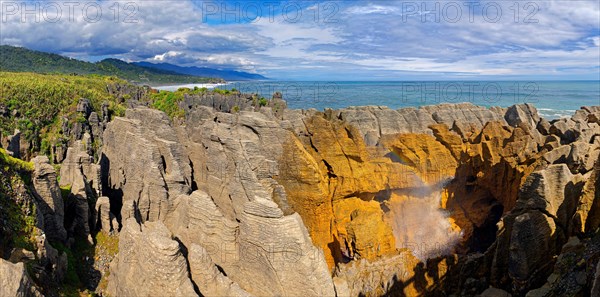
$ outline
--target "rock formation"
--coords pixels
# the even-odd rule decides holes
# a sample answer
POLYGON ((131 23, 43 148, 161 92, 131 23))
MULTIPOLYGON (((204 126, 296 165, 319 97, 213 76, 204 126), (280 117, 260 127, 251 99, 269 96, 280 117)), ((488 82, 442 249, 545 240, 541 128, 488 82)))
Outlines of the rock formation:
POLYGON ((64 207, 61 192, 58 185, 56 172, 49 162, 48 158, 44 156, 40 156, 33 160, 35 170, 33 174, 33 184, 35 191, 35 195, 39 212, 42 214, 46 233, 49 238, 59 241, 65 241, 68 236, 64 227, 64 207))
MULTIPOLYGON (((501 290, 521 294, 542 285, 567 237, 597 228, 594 185, 585 181, 596 176, 593 165, 599 150, 592 111, 577 112, 574 124, 544 121, 532 105, 487 109, 468 104, 448 105, 396 110, 377 107, 362 107, 326 112, 285 110, 276 115, 270 107, 255 111, 233 111, 233 105, 244 100, 220 103, 219 98, 187 98, 185 120, 174 123, 161 112, 142 107, 128 110, 125 118, 117 118, 106 126, 101 160, 103 193, 110 197, 97 204, 102 227, 110 223, 110 212, 128 225, 119 237, 136 246, 148 236, 130 236, 132 225, 143 231, 146 225, 164 224, 166 238, 176 238, 178 243, 168 254, 188 260, 184 268, 189 271, 188 279, 201 294, 268 295, 380 295, 391 291, 410 295, 448 290, 472 294, 501 290), (411 200, 439 215, 423 217, 423 233, 403 227, 411 221, 402 212, 415 213, 411 200), (480 256, 422 263, 413 256, 431 257, 455 252, 465 253, 475 251, 486 252, 480 256), (472 277, 455 280, 445 272, 484 264, 472 277), (442 246, 409 242, 437 236, 445 233, 442 246)), ((125 276, 136 273, 120 264, 127 260, 120 254, 112 269, 113 292, 137 294, 125 276)))
POLYGON ((43 296, 35 287, 32 282, 25 269, 25 265, 22 263, 13 264, 0 258, 0 296, 32 297, 43 296))
POLYGON ((119 249, 119 256, 112 262, 108 291, 111 296, 197 296, 188 274, 187 262, 180 249, 179 243, 173 239, 171 234, 161 222, 150 222, 141 226, 137 224, 133 218, 129 218, 125 222, 120 234, 119 249))
MULTIPOLYGON (((93 112, 89 100, 81 99, 77 107, 81 125, 63 128, 63 134, 72 136, 68 147, 54 146, 55 160, 62 160, 60 186, 71 191, 64 203, 54 169, 46 157, 36 157, 33 180, 43 234, 38 235, 36 260, 47 264, 44 273, 31 277, 58 281, 64 277, 66 256, 51 247, 47 241, 66 242, 68 237, 83 237, 93 243, 91 235, 98 231, 119 237, 119 252, 110 265, 107 293, 111 296, 328 296, 507 295, 528 296, 584 295, 600 288, 598 261, 600 161, 600 107, 583 107, 570 118, 548 121, 539 116, 534 106, 527 103, 504 108, 485 108, 466 103, 394 110, 383 107, 352 107, 339 110, 288 110, 278 94, 266 104, 255 96, 238 94, 187 95, 180 104, 186 116, 172 119, 164 113, 133 102, 124 115, 109 122, 108 108, 93 112)), ((5 287, 12 292, 34 292, 25 273, 18 270, 13 276, 22 285, 5 287)), ((11 253, 13 259, 29 261, 31 254, 16 250, 11 253)))

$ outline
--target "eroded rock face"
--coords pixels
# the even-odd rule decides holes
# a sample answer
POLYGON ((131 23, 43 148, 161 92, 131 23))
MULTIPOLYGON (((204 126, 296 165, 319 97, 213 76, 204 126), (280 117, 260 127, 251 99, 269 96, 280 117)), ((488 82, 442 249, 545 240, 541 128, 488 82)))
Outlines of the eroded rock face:
MULTIPOLYGON (((187 260, 185 265, 170 268, 181 285, 170 289, 188 292, 190 282, 204 295, 292 295, 323 296, 364 294, 375 296, 390 292, 413 294, 452 292, 477 295, 491 286, 520 295, 544 283, 554 258, 572 231, 586 233, 597 228, 595 205, 597 173, 593 166, 600 144, 596 139, 593 112, 580 112, 569 122, 543 122, 532 105, 520 105, 505 109, 490 109, 464 104, 393 110, 376 107, 364 107, 325 112, 286 110, 279 114, 266 109, 259 112, 243 111, 232 114, 214 111, 215 98, 201 106, 186 106, 186 118, 174 124, 162 113, 144 108, 129 109, 126 116, 110 123, 104 135, 103 166, 103 193, 109 197, 109 207, 126 225, 120 235, 124 253, 133 250, 128 246, 151 246, 144 233, 160 221, 165 248, 155 247, 177 263, 187 260), (410 251, 398 246, 397 228, 389 207, 396 203, 405 211, 414 212, 404 202, 433 197, 427 204, 433 212, 445 209, 436 219, 444 231, 455 232, 461 241, 458 252, 482 252, 474 259, 427 263, 427 268, 410 251), (453 268, 474 272, 468 277, 449 278, 453 268), (411 261, 397 257, 409 254, 411 261), (142 231, 130 231, 134 225, 142 231), (175 237, 178 247, 170 243, 175 237)), ((137 296, 147 294, 133 280, 143 265, 122 265, 127 257, 120 254, 113 267, 112 292, 137 296)), ((441 255, 453 252, 453 243, 441 248, 441 255)), ((156 286, 163 281, 149 274, 147 278, 156 286)), ((105 198, 97 209, 107 209, 105 198)), ((229 102, 221 110, 232 108, 229 102)))
MULTIPOLYGON (((153 222, 162 221, 187 250, 194 245, 202 246, 231 282, 230 286, 257 295, 304 295, 311 296, 334 295, 333 283, 322 252, 315 248, 298 214, 284 214, 285 194, 272 178, 278 171, 276 160, 281 151, 281 135, 290 133, 278 127, 278 123, 268 114, 244 112, 235 115, 215 112, 210 109, 200 107, 188 116, 189 125, 173 129, 168 119, 152 110, 142 108, 128 111, 126 119, 118 119, 109 124, 104 137, 104 164, 109 166, 105 179, 108 183, 107 193, 122 192, 123 205, 122 218, 137 218, 144 225, 153 222), (120 152, 117 143, 120 138, 141 147, 130 147, 126 152, 120 152), (277 203, 272 199, 277 192, 277 203), (192 188, 197 190, 190 194, 192 188)), ((119 272, 122 266, 116 265, 115 271, 119 276, 130 272, 119 272)), ((221 288, 206 288, 208 290, 223 290, 221 288)), ((113 195, 110 199, 111 206, 115 199, 113 195)), ((201 265, 211 264, 205 261, 201 265)))
POLYGON ((252 296, 232 281, 220 271, 218 269, 210 257, 207 251, 201 246, 192 243, 189 253, 190 270, 192 279, 204 296, 252 296))
POLYGON ((184 150, 176 135, 168 117, 162 112, 145 108, 127 109, 127 118, 118 118, 109 123, 104 135, 105 144, 102 151, 101 163, 104 175, 104 183, 109 189, 113 189, 120 193, 111 193, 115 200, 115 204, 121 204, 120 217, 124 220, 131 217, 135 217, 142 222, 162 219, 172 208, 177 195, 191 192, 191 169, 188 158, 184 154, 184 150))
POLYGON ((134 219, 128 218, 125 222, 120 234, 119 253, 116 259, 111 263, 109 284, 108 291, 111 296, 198 296, 188 275, 188 265, 177 241, 173 240, 171 233, 161 222, 151 222, 141 225, 137 224, 134 219))
POLYGON ((24 263, 13 264, 0 258, 0 295, 3 296, 30 297, 34 297, 43 296, 36 288, 30 278, 27 274, 24 263))
POLYGON ((38 211, 42 214, 44 223, 46 235, 53 240, 61 241, 65 241, 68 236, 64 227, 64 207, 62 199, 61 191, 58 185, 56 172, 49 162, 48 158, 44 156, 33 158, 34 167, 33 182, 38 209, 38 211))
POLYGON ((573 234, 588 234, 597 230, 600 225, 600 158, 598 158, 593 171, 584 177, 588 177, 583 188, 581 197, 579 198, 576 212, 573 216, 573 220, 571 225, 573 234))
POLYGON ((100 229, 105 233, 109 233, 118 229, 118 223, 116 222, 114 214, 110 210, 110 201, 108 197, 100 197, 96 203, 95 210, 98 217, 98 224, 100 229))

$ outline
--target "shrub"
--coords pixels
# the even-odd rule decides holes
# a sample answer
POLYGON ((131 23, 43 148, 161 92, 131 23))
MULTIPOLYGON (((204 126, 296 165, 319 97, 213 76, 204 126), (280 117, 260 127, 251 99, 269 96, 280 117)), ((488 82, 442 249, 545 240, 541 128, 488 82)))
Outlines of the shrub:
POLYGON ((258 103, 259 103, 259 106, 266 106, 268 104, 268 100, 263 97, 261 97, 258 103))

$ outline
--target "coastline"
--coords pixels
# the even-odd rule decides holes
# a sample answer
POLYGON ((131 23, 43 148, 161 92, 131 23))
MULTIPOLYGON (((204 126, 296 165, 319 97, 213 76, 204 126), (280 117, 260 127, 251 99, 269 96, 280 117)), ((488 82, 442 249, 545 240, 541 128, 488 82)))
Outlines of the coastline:
POLYGON ((188 88, 192 89, 195 87, 202 88, 213 89, 217 87, 231 84, 233 82, 226 82, 224 83, 212 83, 190 84, 177 84, 169 85, 151 86, 152 89, 170 91, 175 91, 179 89, 180 88, 188 88))

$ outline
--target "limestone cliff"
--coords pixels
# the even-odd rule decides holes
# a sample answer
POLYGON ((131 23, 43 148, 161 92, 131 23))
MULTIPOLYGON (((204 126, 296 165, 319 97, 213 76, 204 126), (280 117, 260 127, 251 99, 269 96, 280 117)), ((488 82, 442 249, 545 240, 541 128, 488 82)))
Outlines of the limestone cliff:
MULTIPOLYGON (((231 96, 187 96, 181 104, 186 116, 172 119, 162 112, 133 104, 121 118, 100 122, 83 100, 78 107, 90 126, 70 131, 78 136, 62 155, 60 186, 71 187, 63 200, 55 170, 44 157, 35 158, 34 187, 45 234, 40 233, 37 257, 49 264, 44 277, 59 279, 64 275, 64 256, 50 246, 46 238, 63 242, 74 236, 87 238, 99 231, 119 237, 118 253, 111 264, 106 291, 110 296, 150 296, 161 295, 201 296, 411 296, 430 295, 491 296, 500 294, 554 296, 567 292, 584 295, 598 289, 597 233, 600 223, 598 187, 600 180, 600 107, 584 107, 570 118, 548 121, 539 116, 534 106, 525 104, 502 108, 485 108, 466 103, 393 110, 383 107, 353 107, 340 110, 288 110, 279 98, 262 107, 250 103, 253 97, 235 93, 231 96), (91 151, 92 139, 101 141, 101 152, 91 151)), ((10 287, 11 292, 36 292, 20 269, 14 278, 24 285, 10 287)))

